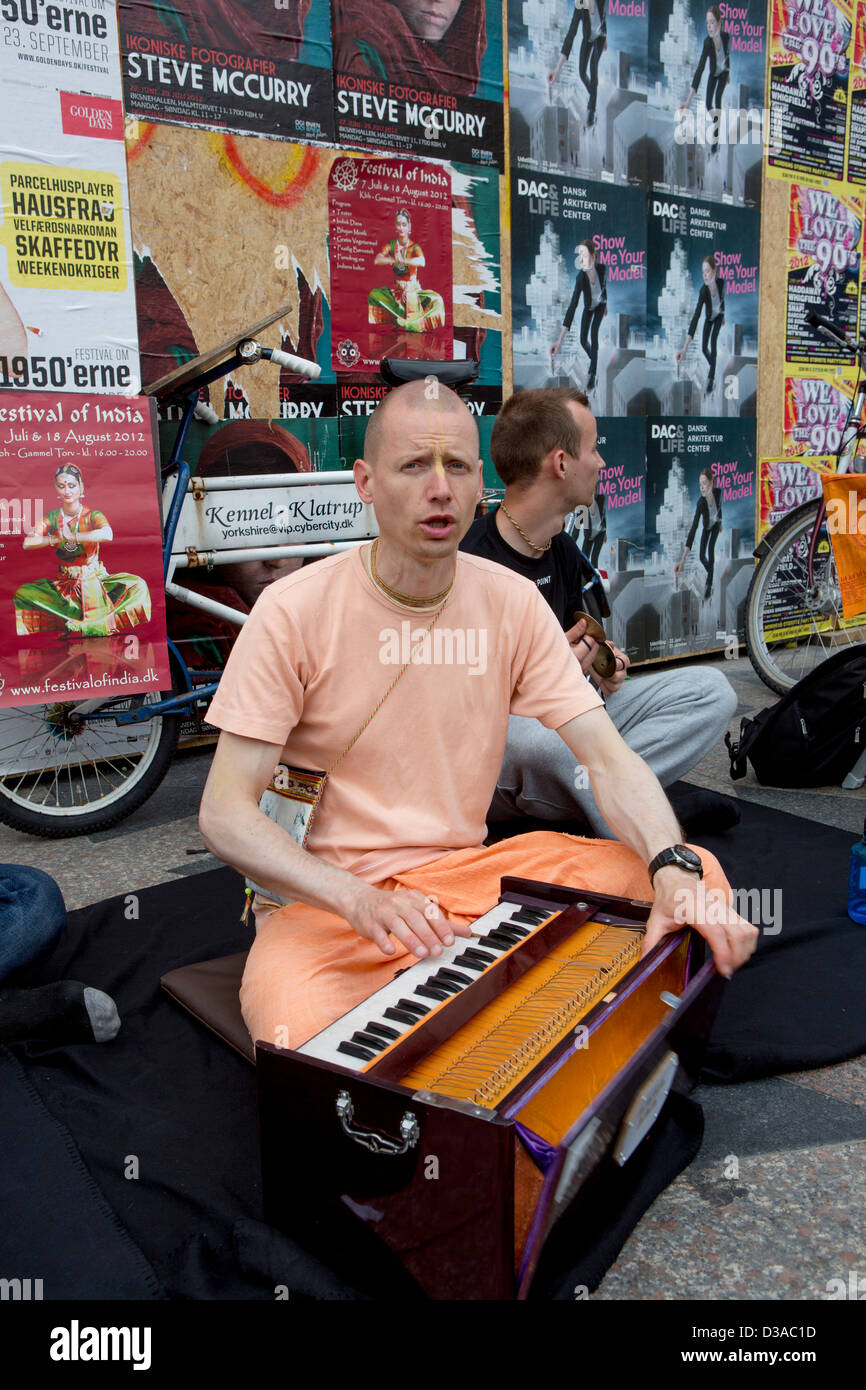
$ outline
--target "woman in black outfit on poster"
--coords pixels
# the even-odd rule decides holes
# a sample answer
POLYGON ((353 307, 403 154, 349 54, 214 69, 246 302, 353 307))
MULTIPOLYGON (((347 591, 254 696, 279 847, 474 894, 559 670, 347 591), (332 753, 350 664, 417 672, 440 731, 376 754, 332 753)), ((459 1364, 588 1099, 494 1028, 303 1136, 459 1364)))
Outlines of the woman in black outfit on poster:
POLYGON ((722 489, 715 485, 712 469, 707 467, 702 469, 699 478, 700 496, 698 500, 695 513, 680 562, 674 568, 675 575, 680 574, 693 544, 698 524, 702 523, 699 558, 707 573, 704 597, 706 601, 711 597, 714 569, 714 552, 722 522, 722 489))
POLYGON ((730 77, 730 33, 722 28, 722 17, 720 9, 716 4, 707 9, 706 16, 707 37, 703 45, 700 60, 694 75, 688 96, 678 109, 680 113, 688 109, 700 85, 704 67, 708 63, 708 75, 706 95, 706 106, 713 119, 710 153, 715 154, 718 148, 718 140, 723 94, 730 77))
POLYGON ((724 279, 718 272, 714 255, 710 254, 702 261, 702 275, 703 281, 684 345, 676 355, 677 364, 681 363, 694 336, 702 309, 706 309, 702 340, 702 351, 710 369, 705 394, 711 394, 714 389, 718 335, 725 321, 725 304, 724 279))
POLYGON ((595 125, 599 62, 606 45, 606 0, 577 0, 556 67, 548 74, 548 81, 551 88, 557 79, 565 62, 570 56, 579 23, 582 31, 579 63, 579 75, 587 91, 589 99, 586 122, 587 128, 595 125))
POLYGON ((585 389, 590 392, 596 384, 599 328, 607 310, 606 285, 606 266, 598 262, 595 241, 590 237, 578 245, 575 263, 579 269, 570 303, 566 312, 558 339, 550 348, 551 364, 560 349, 565 335, 571 328, 579 300, 583 296, 584 305, 581 319, 580 342, 589 359, 589 374, 585 389))

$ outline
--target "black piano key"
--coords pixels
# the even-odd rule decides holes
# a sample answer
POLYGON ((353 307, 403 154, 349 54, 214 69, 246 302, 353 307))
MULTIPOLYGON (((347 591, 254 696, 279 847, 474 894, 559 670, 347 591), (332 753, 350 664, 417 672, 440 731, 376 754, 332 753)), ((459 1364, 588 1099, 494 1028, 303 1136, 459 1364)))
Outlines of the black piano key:
MULTIPOLYGON (((475 947, 467 946, 463 953, 463 957, 476 961, 483 967, 494 962, 497 958, 493 953, 479 949, 475 947)), ((466 963, 465 958, 462 963, 466 963)))
POLYGON ((513 913, 513 920, 532 926, 536 926, 547 919, 551 914, 549 912, 538 909, 533 909, 526 907, 522 907, 513 913))
POLYGON ((367 1048, 348 1041, 341 1041, 337 1047, 338 1051, 356 1058, 366 1061, 375 1059, 375 1052, 367 1048))
POLYGON ((444 990, 450 995, 454 995, 461 992, 462 987, 450 981, 446 978, 435 973, 429 976, 425 982, 426 985, 439 989, 444 990))
POLYGON ((469 957, 468 952, 463 952, 462 954, 453 958, 454 963, 477 972, 481 972, 486 968, 485 964, 478 960, 469 957))
POLYGON ((397 1031, 378 1022, 371 1022, 364 1026, 364 1031, 384 1038, 390 1041, 396 1040, 402 1035, 397 1031))
POLYGON ((439 986, 433 986, 429 984, 422 984, 417 987, 415 992, 426 998, 430 998, 439 1002, 444 1001, 452 997, 452 990, 439 986))
POLYGON ((351 1036, 351 1040, 359 1045, 371 1048, 375 1051, 381 1051, 385 1049, 388 1044, 382 1039, 365 1033, 361 1031, 355 1031, 351 1036))
POLYGON ((383 1010, 383 1016, 389 1018, 411 1025, 415 1025, 419 1021, 419 1017, 415 1014, 402 1009, 389 1007, 383 1010))
POLYGON ((442 967, 436 974, 434 978, 447 980, 459 986, 464 987, 473 983, 471 977, 450 968, 442 967))
POLYGON ((513 934, 515 934, 521 939, 529 935, 530 931, 528 927, 518 924, 513 918, 502 924, 513 934))
POLYGON ((400 998, 397 1002, 397 1007, 401 1008, 415 1014, 419 1018, 430 1012, 429 1008, 414 1000, 404 998, 400 998))
POLYGON ((502 949, 508 949, 517 944, 517 939, 511 937, 503 931, 497 929, 488 933, 484 940, 487 943, 498 946, 502 949))

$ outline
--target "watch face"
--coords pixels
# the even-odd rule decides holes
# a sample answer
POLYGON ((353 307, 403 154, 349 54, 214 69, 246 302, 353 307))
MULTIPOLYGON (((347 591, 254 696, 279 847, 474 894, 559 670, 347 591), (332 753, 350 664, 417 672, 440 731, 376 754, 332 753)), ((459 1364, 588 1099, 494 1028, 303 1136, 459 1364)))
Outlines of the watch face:
POLYGON ((699 871, 703 868, 699 855, 686 847, 676 846, 673 850, 676 860, 687 868, 699 871))

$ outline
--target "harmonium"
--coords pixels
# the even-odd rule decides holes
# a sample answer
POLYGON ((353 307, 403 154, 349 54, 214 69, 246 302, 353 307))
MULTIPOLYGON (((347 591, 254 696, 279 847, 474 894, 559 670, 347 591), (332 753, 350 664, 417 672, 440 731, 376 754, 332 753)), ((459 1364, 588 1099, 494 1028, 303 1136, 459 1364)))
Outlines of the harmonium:
POLYGON ((583 1195, 585 1202, 601 1166, 625 1165, 651 1128, 671 1090, 686 1093, 697 1079, 703 1047, 724 983, 690 927, 665 937, 645 959, 639 958, 651 904, 507 876, 497 905, 473 924, 473 935, 398 972, 391 982, 295 1051, 257 1042, 256 1055, 265 1220, 288 1233, 351 1287, 442 1299, 526 1299, 557 1226, 583 1195))

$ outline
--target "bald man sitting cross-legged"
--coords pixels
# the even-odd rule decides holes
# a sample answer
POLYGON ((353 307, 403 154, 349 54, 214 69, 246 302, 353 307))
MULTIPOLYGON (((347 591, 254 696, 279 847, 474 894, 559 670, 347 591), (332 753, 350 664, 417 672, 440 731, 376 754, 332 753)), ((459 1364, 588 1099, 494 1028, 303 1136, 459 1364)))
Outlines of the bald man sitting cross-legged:
MULTIPOLYGON (((373 545, 342 553, 279 581, 262 593, 238 639, 207 717, 222 730, 202 802, 200 824, 210 849, 258 883, 276 908, 257 914, 258 933, 249 954, 240 995, 251 1037, 295 1048, 386 983, 414 957, 436 956, 498 899, 500 879, 506 872, 638 898, 656 896, 644 943, 647 951, 687 917, 707 939, 720 969, 728 975, 751 955, 758 932, 730 910, 719 923, 702 920, 710 897, 699 890, 700 861, 663 864, 650 882, 647 864, 681 840, 679 826, 654 775, 620 738, 571 652, 567 639, 534 585, 488 561, 457 552, 458 542, 470 525, 482 485, 477 429, 469 410, 450 391, 419 382, 394 390, 372 415, 355 476, 360 497, 375 507, 380 537, 373 545), (484 848, 485 817, 503 757, 509 712, 534 717, 556 732, 590 773, 600 807, 622 843, 591 841, 541 831, 484 848), (331 772, 303 850, 257 803, 279 764, 331 772)), ((715 859, 702 852, 705 882, 729 898, 730 891, 715 859)))

